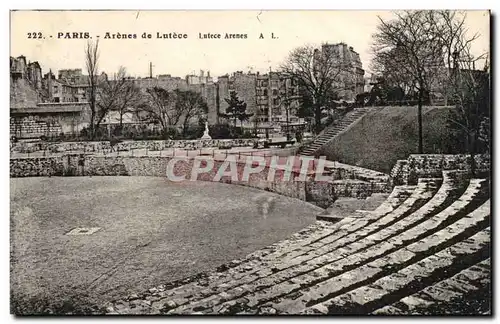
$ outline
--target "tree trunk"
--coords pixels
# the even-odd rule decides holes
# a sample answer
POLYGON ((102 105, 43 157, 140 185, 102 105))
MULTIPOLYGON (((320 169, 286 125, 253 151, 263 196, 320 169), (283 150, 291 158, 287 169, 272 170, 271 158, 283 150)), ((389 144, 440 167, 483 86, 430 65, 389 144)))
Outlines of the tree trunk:
POLYGON ((476 167, 475 158, 476 152, 477 132, 473 131, 472 134, 468 131, 468 141, 470 160, 471 158, 470 163, 471 173, 473 177, 476 176, 476 167))
POLYGON ((418 103, 418 154, 423 154, 423 136, 422 117, 423 95, 423 91, 419 90, 418 103))
POLYGON ((318 134, 320 133, 321 125, 321 107, 319 104, 315 104, 314 110, 315 109, 314 113, 315 121, 315 133, 318 134))
POLYGON ((95 137, 95 111, 91 111, 91 114, 89 126, 89 135, 91 140, 93 140, 95 137))

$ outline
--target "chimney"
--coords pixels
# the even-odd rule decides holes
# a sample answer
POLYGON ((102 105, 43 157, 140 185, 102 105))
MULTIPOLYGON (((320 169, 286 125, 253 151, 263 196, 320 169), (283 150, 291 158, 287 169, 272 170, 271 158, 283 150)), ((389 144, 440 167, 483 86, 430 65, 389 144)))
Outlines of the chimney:
POLYGON ((207 77, 210 78, 210 71, 207 71, 207 77))
POLYGON ((53 98, 52 80, 52 72, 50 68, 49 73, 47 83, 48 90, 49 102, 52 102, 53 98))

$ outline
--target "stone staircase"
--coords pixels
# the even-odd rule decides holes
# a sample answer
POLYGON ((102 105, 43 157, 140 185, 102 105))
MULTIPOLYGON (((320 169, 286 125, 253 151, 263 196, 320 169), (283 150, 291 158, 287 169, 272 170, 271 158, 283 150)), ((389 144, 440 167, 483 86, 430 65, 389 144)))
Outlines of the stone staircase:
POLYGON ((356 213, 335 223, 318 221, 287 239, 257 251, 242 259, 232 261, 210 272, 158 286, 107 305, 105 312, 111 314, 252 314, 260 315, 279 314, 364 314, 399 315, 428 314, 432 315, 453 314, 491 314, 490 298, 492 293, 490 267, 491 234, 490 187, 489 179, 470 178, 466 171, 442 171, 442 178, 420 178, 416 185, 398 185, 382 204, 374 210, 362 212, 363 218, 356 213))
POLYGON ((317 151, 325 144, 330 141, 335 137, 349 128, 352 124, 358 120, 368 112, 370 108, 355 108, 354 110, 348 113, 342 118, 334 123, 333 125, 329 126, 314 139, 311 143, 304 146, 299 149, 298 154, 303 155, 314 156, 317 151))

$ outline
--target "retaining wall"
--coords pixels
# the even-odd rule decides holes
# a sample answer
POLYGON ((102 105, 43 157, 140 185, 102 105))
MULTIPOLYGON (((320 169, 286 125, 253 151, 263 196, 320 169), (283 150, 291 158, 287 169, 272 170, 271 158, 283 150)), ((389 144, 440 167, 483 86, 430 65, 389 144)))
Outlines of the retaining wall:
MULTIPOLYGON (((201 168, 212 162, 214 166, 209 171, 196 176, 194 180, 213 181, 217 172, 230 170, 230 167, 235 167, 237 171, 237 176, 224 175, 214 181, 242 185, 269 191, 310 202, 322 207, 327 207, 333 203, 337 197, 352 197, 365 198, 376 192, 386 192, 390 190, 387 183, 373 183, 357 180, 337 180, 330 176, 325 180, 317 181, 314 171, 302 176, 297 170, 286 170, 282 167, 272 168, 268 166, 258 173, 251 173, 246 181, 242 177, 246 163, 236 161, 230 166, 222 160, 215 160, 210 157, 199 157, 201 168), (269 176, 269 172, 274 172, 274 176, 269 176), (284 177, 289 172, 290 176, 284 177)), ((111 157, 86 155, 83 171, 78 165, 79 154, 68 154, 60 157, 18 158, 10 160, 10 177, 50 176, 151 176, 166 177, 168 164, 173 159, 177 160, 173 166, 173 172, 175 176, 185 176, 190 180, 194 164, 197 159, 177 157, 152 157, 148 156, 136 157, 126 156, 111 157)))
MULTIPOLYGON (((257 139, 215 139, 211 140, 162 140, 126 141, 115 144, 114 149, 120 151, 129 151, 133 149, 145 149, 151 151, 160 151, 168 148, 191 149, 209 148, 218 147, 224 148, 237 147, 246 147, 253 146, 257 139)), ((11 152, 28 153, 39 151, 47 151, 55 153, 57 152, 61 153, 74 151, 85 152, 97 152, 111 149, 111 145, 109 141, 98 141, 90 142, 64 142, 60 143, 38 142, 31 143, 27 142, 20 142, 14 143, 11 147, 11 152)))

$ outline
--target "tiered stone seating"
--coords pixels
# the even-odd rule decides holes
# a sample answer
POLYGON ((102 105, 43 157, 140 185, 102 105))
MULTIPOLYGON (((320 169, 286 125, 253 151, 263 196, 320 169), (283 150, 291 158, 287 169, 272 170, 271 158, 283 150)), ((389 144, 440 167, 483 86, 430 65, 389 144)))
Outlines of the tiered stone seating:
POLYGON ((491 271, 490 257, 469 267, 461 271, 457 274, 425 288, 390 305, 377 309, 373 313, 378 315, 415 314, 432 314, 438 312, 453 314, 478 314, 477 310, 482 308, 486 311, 492 306, 484 300, 490 296, 483 296, 487 293, 491 293, 491 271), (475 304, 472 309, 467 310, 470 304, 475 304))
MULTIPOLYGON (((450 246, 454 238, 460 238, 468 231, 472 231, 489 220, 489 200, 480 207, 451 225, 437 232, 392 253, 367 265, 372 270, 368 275, 372 281, 378 272, 386 275, 366 285, 337 296, 327 301, 316 304, 312 307, 320 312, 333 313, 368 313, 378 306, 383 305, 402 294, 409 294, 413 291, 422 288, 440 276, 449 275, 451 271, 470 265, 468 260, 475 264, 489 246, 489 228, 481 231, 467 240, 461 240, 450 246), (431 251, 441 245, 449 248, 435 253, 431 251), (386 267, 391 267, 390 272, 387 276, 386 267)), ((362 272, 363 267, 358 267, 349 274, 349 278, 356 278, 357 282, 366 280, 367 274, 362 272)), ((317 290, 308 296, 318 297, 317 290)), ((329 289, 328 294, 334 294, 336 289, 329 289)), ((326 298, 320 295, 315 301, 326 298)), ((422 226, 432 225, 423 223, 422 226)), ((323 282, 322 287, 328 283, 323 282)), ((311 297, 307 302, 313 301, 311 297)))
POLYGON ((489 277, 485 264, 489 257, 490 239, 489 227, 490 218, 489 181, 482 179, 467 179, 463 172, 443 171, 443 178, 419 179, 417 186, 397 186, 386 201, 374 211, 360 212, 364 217, 353 215, 334 223, 318 222, 286 240, 254 253, 241 260, 236 260, 214 272, 192 277, 169 285, 156 287, 136 298, 116 302, 108 308, 107 312, 125 314, 302 314, 400 314, 425 313, 426 307, 454 300, 470 291, 483 291, 489 277))

